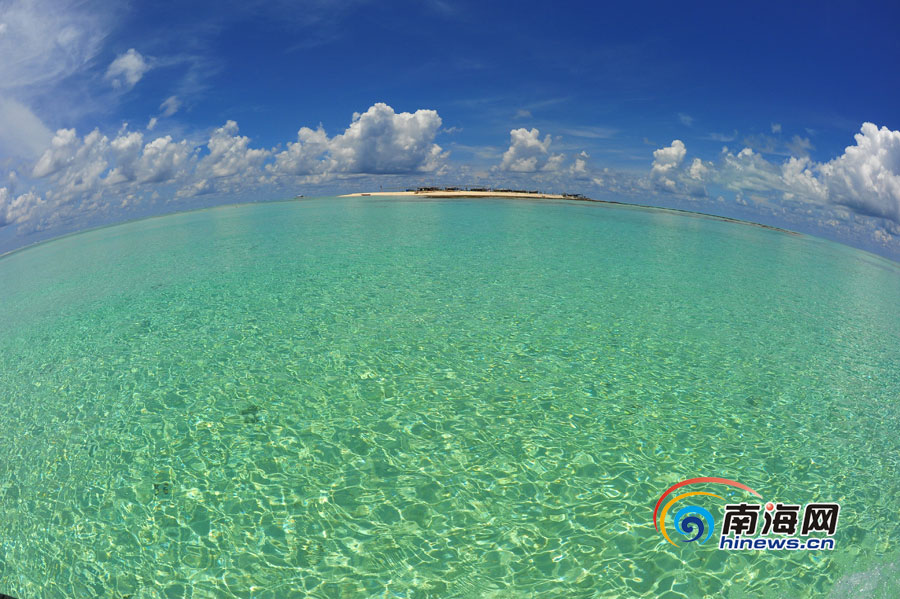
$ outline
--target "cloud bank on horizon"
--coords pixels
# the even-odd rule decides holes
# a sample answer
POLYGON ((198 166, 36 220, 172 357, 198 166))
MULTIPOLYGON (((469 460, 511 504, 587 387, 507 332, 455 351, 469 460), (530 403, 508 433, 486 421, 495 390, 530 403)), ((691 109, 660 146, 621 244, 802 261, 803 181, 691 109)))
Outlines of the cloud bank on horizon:
MULTIPOLYGON (((59 234, 94 224, 199 205, 252 198, 275 199, 310 189, 322 194, 379 185, 397 188, 424 183, 512 185, 582 193, 594 197, 685 208, 760 221, 817 233, 900 259, 900 131, 867 119, 856 120, 854 135, 847 117, 832 131, 817 117, 807 125, 761 114, 751 122, 709 124, 702 110, 668 109, 657 123, 641 124, 655 108, 633 111, 601 105, 608 114, 600 119, 591 113, 597 102, 591 94, 525 99, 497 91, 496 97, 473 96, 474 88, 431 100, 419 85, 378 85, 379 72, 348 85, 336 80, 330 68, 297 86, 291 103, 277 91, 278 69, 267 80, 260 62, 243 71, 238 56, 217 54, 219 36, 240 21, 240 9, 203 29, 190 18, 173 23, 158 15, 144 14, 145 30, 121 25, 129 19, 94 4, 51 0, 0 0, 0 68, 0 244, 8 249, 44 234, 59 234), (189 30, 197 41, 169 48, 189 30), (309 100, 304 89, 317 89, 322 100, 309 100), (345 113, 333 103, 351 106, 345 113)), ((300 55, 332 51, 341 26, 350 22, 341 8, 317 6, 312 17, 281 13, 269 16, 316 35, 303 44, 281 48, 289 65, 300 55)), ((511 63, 495 47, 444 68, 478 80, 488 60, 509 71, 511 63)), ((430 60, 447 60, 446 49, 425 49, 410 68, 424 81, 430 60)), ((643 49, 620 40, 612 47, 618 60, 647 61, 643 49)), ((653 85, 636 76, 608 71, 604 76, 640 89, 653 85)), ((458 12, 439 11, 423 17, 438 21, 466 19, 458 12)), ((592 65, 610 69, 603 55, 609 48, 591 48, 599 56, 592 65)), ((259 26, 275 39, 284 34, 270 21, 259 26)), ((332 61, 351 75, 354 68, 332 54, 332 61)), ((314 71, 322 65, 301 59, 305 70, 314 71)), ((531 56, 539 76, 542 55, 531 56)), ((556 68, 542 74, 549 85, 556 68)), ((378 10, 362 0, 358 7, 378 10)), ((384 51, 405 51, 401 44, 384 51)), ((370 64, 351 49, 354 59, 370 64)), ((578 30, 566 33, 577 42, 578 30)))

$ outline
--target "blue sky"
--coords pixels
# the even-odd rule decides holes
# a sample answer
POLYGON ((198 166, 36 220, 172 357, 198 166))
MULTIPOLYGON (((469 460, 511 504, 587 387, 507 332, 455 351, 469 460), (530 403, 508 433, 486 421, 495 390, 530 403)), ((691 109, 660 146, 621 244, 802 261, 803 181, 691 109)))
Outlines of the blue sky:
POLYGON ((734 216, 820 235, 898 259, 900 254, 900 89, 897 3, 684 3, 411 2, 194 2, 114 3, 0 0, 0 251, 82 228, 145 215, 233 201, 259 200, 436 183, 513 185, 734 216))

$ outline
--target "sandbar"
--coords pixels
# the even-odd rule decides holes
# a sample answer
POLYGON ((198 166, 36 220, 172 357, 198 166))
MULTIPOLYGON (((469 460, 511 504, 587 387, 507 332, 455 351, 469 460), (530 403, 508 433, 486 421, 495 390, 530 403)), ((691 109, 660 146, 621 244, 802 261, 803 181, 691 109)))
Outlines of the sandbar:
POLYGON ((393 196, 410 196, 430 198, 475 198, 484 197, 517 198, 548 199, 579 199, 586 200, 587 198, 563 194, 557 194, 511 191, 477 191, 455 190, 431 190, 423 191, 377 192, 344 194, 338 197, 393 196))

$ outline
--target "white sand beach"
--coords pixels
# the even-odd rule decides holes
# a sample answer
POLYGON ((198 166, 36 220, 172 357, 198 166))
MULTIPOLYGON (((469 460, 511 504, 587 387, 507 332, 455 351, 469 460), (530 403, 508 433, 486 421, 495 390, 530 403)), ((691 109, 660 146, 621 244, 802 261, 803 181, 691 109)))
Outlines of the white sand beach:
POLYGON ((578 199, 585 200, 589 198, 569 196, 561 194, 536 193, 512 191, 476 191, 454 190, 435 190, 431 191, 416 191, 386 192, 354 193, 342 195, 338 197, 390 196, 394 197, 401 196, 414 196, 430 198, 467 198, 490 197, 513 198, 552 199, 578 199))

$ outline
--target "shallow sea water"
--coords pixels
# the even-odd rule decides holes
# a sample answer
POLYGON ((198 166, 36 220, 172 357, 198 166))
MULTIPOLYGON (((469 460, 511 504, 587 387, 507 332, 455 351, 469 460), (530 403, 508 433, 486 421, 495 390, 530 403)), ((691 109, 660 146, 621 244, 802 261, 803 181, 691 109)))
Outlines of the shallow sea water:
MULTIPOLYGON (((366 198, 317 200, 226 207, 135 222, 58 239, 0 258, 0 592, 25 597, 205 598, 220 597, 542 598, 547 597, 894 597, 898 595, 900 510, 900 266, 870 255, 821 240, 685 214, 586 203, 489 200, 412 201, 366 198), (842 507, 834 551, 726 552, 712 544, 672 547, 653 529, 653 505, 667 486, 698 475, 738 479, 776 502, 840 501, 842 507)), ((755 500, 735 489, 727 500, 755 500)))

